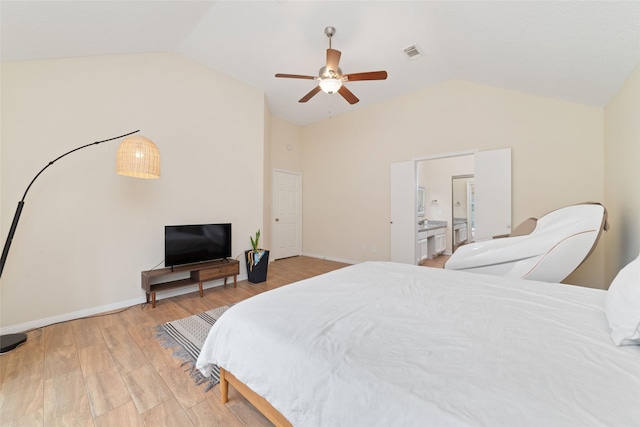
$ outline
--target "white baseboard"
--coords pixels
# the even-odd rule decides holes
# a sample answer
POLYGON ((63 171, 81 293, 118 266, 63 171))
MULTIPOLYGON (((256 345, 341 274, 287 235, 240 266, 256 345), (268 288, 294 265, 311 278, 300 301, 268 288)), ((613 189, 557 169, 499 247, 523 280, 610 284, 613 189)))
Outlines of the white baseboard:
POLYGON ((2 335, 14 333, 19 333, 58 323, 64 322, 111 311, 143 303, 146 301, 146 297, 140 297, 140 298, 128 300, 91 308, 63 314, 35 320, 11 326, 0 328, 0 334, 2 335))
POLYGON ((347 260, 345 259, 330 257, 325 256, 316 254, 304 253, 300 255, 304 256, 316 258, 321 259, 349 264, 358 264, 361 262, 359 261, 347 260))
MULTIPOLYGON (((140 298, 132 299, 63 314, 35 320, 15 325, 0 328, 0 335, 19 333, 47 326, 54 324, 91 316, 133 306, 134 305, 142 304, 146 302, 146 296, 142 295, 140 298)), ((157 293, 157 300, 163 299, 194 292, 199 290, 198 285, 192 285, 168 291, 157 293)), ((204 283, 202 288, 207 289, 224 285, 223 278, 212 282, 204 283)), ((237 281, 247 280, 247 275, 238 275, 237 281)))

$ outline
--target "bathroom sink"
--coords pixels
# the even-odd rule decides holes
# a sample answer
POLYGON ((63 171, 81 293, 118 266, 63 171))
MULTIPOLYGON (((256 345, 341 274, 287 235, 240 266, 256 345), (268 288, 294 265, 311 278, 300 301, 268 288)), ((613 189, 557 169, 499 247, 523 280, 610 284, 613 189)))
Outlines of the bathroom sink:
POLYGON ((431 221, 427 220, 423 224, 418 226, 418 232, 431 230, 439 228, 446 228, 447 226, 447 221, 431 221))

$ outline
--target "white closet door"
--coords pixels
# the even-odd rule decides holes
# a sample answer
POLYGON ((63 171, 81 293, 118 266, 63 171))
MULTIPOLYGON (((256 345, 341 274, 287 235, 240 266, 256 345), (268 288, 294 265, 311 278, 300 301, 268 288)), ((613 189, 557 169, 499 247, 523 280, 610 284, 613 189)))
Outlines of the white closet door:
POLYGON ((482 151, 476 152, 474 161, 475 165, 475 241, 491 238, 498 235, 511 233, 511 148, 497 150, 482 151))
POLYGON ((390 261, 412 264, 416 264, 416 247, 417 243, 416 224, 417 211, 416 202, 417 190, 416 186, 415 165, 414 161, 391 163, 390 174, 390 247, 390 261))
POLYGON ((272 260, 300 255, 302 251, 302 197, 301 193, 302 189, 302 176, 298 173, 274 170, 273 173, 272 200, 273 224, 272 229, 273 235, 270 255, 272 260))

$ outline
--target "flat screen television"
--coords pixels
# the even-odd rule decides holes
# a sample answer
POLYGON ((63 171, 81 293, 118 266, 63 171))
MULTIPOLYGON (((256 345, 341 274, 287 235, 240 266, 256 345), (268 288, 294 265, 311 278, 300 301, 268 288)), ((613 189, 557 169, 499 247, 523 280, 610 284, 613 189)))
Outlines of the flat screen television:
POLYGON ((231 247, 231 223, 225 223, 223 224, 178 225, 165 226, 165 266, 169 267, 174 266, 228 258, 232 256, 231 247))

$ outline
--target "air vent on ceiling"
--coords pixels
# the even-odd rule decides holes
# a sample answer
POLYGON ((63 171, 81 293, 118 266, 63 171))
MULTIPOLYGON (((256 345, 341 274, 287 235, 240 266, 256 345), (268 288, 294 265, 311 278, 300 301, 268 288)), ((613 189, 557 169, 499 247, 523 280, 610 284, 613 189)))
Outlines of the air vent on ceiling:
POLYGON ((407 59, 412 60, 418 59, 419 58, 423 56, 423 53, 420 47, 416 44, 410 46, 403 49, 403 52, 407 58, 407 59))

